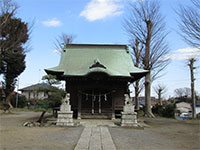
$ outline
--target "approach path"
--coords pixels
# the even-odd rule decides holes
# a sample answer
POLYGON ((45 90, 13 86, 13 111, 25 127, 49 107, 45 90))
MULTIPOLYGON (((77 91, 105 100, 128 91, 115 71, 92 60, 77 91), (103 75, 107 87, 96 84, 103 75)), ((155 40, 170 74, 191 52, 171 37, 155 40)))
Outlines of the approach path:
POLYGON ((78 142, 77 147, 76 145, 75 150, 116 150, 116 148, 114 144, 111 136, 109 131, 107 127, 102 126, 98 126, 92 125, 94 126, 87 126, 87 124, 83 131, 78 142))

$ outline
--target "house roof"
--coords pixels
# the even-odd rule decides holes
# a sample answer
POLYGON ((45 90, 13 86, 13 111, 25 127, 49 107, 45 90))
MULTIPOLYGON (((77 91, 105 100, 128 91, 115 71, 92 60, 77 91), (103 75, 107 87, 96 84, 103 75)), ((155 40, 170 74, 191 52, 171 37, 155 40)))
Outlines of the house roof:
POLYGON ((178 102, 180 103, 176 103, 176 107, 179 108, 186 108, 191 109, 191 104, 186 102, 178 102))
POLYGON ((21 89, 18 90, 21 91, 32 91, 40 87, 49 87, 51 86, 46 83, 37 83, 39 84, 35 84, 21 89))
POLYGON ((148 71, 134 67, 132 60, 131 55, 126 45, 109 45, 97 44, 99 45, 93 44, 70 44, 65 47, 61 53, 61 58, 60 63, 57 67, 46 69, 44 70, 49 74, 58 75, 62 77, 81 76, 86 76, 92 73, 97 72, 104 73, 108 75, 109 76, 134 78, 134 80, 136 80, 144 76, 148 71))

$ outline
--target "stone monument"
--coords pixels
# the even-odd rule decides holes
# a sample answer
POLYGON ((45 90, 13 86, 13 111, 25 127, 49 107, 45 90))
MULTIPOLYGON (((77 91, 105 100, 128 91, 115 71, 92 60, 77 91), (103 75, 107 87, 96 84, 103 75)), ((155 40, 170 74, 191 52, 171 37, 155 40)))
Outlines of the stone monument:
POLYGON ((62 103, 60 107, 60 111, 58 111, 57 123, 55 124, 58 126, 74 126, 73 117, 73 111, 71 111, 70 99, 70 95, 68 92, 63 100, 62 98, 62 103))
POLYGON ((137 114, 134 110, 134 106, 132 100, 129 96, 128 94, 124 94, 125 98, 125 104, 123 108, 123 111, 121 113, 121 126, 128 126, 137 127, 140 125, 137 122, 137 114))

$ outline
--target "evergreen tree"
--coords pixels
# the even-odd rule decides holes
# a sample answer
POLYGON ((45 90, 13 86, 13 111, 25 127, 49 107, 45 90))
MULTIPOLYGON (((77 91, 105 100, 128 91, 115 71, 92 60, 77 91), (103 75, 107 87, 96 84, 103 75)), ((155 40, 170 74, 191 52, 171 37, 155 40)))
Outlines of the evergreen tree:
POLYGON ((26 66, 25 65, 26 48, 25 45, 29 38, 28 25, 27 23, 23 22, 22 22, 20 18, 16 18, 13 16, 9 14, 4 14, 0 16, 0 22, 1 22, 5 19, 3 18, 8 18, 6 22, 1 26, 0 33, 0 72, 3 76, 3 83, 5 88, 6 100, 10 106, 11 108, 12 106, 10 102, 12 95, 11 97, 11 92, 13 91, 15 87, 16 79, 24 70, 26 66), (5 17, 5 16, 9 16, 10 17, 5 17))

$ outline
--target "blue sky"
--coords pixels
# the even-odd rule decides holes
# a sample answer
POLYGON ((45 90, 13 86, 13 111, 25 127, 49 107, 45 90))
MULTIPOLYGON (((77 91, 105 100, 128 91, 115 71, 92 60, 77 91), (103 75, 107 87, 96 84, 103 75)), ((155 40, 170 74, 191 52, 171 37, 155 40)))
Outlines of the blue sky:
MULTIPOLYGON (((114 44, 128 44, 128 37, 123 29, 122 24, 123 17, 127 15, 128 0, 16 0, 19 6, 17 16, 26 22, 35 22, 32 31, 30 43, 32 48, 30 52, 27 53, 26 62, 26 68, 19 78, 19 88, 20 88, 41 82, 41 77, 46 74, 43 69, 57 66, 59 62, 60 57, 59 53, 55 53, 55 38, 64 33, 76 35, 74 43, 91 44, 105 43, 114 44)), ((161 0, 161 13, 165 16, 166 28, 169 33, 167 40, 170 48, 170 55, 166 56, 171 59, 171 63, 163 73, 166 74, 152 83, 153 88, 158 84, 162 84, 166 85, 168 90, 165 96, 173 96, 176 88, 190 87, 190 76, 188 67, 185 59, 189 55, 194 54, 200 58, 200 51, 190 48, 181 38, 177 33, 178 29, 177 20, 177 16, 174 11, 177 9, 179 4, 186 5, 191 5, 189 0, 161 0)), ((195 71, 196 83, 196 90, 200 93, 200 70, 199 68, 195 71)), ((200 67, 199 62, 195 65, 200 67)), ((155 95, 153 89, 151 94, 155 95)))

